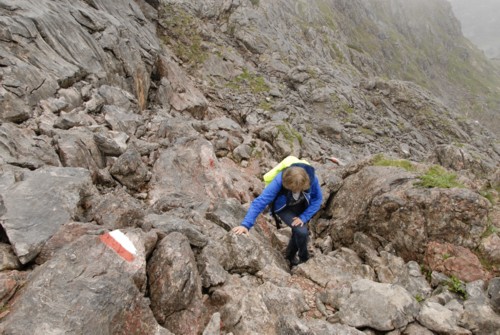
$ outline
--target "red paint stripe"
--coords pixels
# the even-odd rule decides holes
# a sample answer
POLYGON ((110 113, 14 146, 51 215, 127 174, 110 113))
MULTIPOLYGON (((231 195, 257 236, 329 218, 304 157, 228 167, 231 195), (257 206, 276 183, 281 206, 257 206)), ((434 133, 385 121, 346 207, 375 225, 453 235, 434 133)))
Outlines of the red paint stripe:
POLYGON ((102 242, 112 249, 121 257, 127 261, 131 263, 134 259, 134 255, 128 251, 108 233, 99 236, 102 242))

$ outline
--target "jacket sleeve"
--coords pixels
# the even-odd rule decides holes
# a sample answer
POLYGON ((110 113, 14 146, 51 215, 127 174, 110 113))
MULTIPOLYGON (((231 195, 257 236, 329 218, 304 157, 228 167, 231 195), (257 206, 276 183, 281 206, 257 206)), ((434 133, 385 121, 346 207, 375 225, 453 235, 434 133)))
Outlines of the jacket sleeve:
POLYGON ((282 185, 282 181, 281 177, 282 173, 280 172, 274 179, 263 191, 258 197, 253 200, 248 210, 246 215, 241 224, 248 229, 252 228, 258 216, 276 197, 281 189, 282 185))
POLYGON ((306 223, 317 213, 321 206, 322 200, 322 195, 321 190, 318 179, 316 176, 312 185, 311 192, 310 204, 309 205, 300 216, 299 216, 302 221, 302 222, 306 223))

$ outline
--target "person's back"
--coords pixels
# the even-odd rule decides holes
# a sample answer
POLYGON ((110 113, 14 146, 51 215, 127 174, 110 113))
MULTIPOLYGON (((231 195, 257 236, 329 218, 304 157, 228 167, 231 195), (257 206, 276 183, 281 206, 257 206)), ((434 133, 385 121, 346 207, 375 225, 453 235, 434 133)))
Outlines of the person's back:
POLYGON ((319 182, 314 172, 314 168, 306 163, 298 162, 279 172, 259 196, 252 203, 241 225, 232 229, 235 234, 247 234, 254 224, 257 217, 269 204, 273 204, 272 210, 281 221, 292 228, 292 235, 287 248, 286 256, 292 266, 302 262, 307 261, 309 257, 307 249, 308 233, 307 223, 320 208, 322 200, 322 195, 319 182), (299 260, 295 259, 298 252, 299 260))

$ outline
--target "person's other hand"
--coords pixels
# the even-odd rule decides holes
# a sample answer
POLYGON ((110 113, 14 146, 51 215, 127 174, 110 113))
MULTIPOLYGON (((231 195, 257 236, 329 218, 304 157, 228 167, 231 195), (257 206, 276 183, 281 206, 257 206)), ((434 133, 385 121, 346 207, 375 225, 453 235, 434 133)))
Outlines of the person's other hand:
POLYGON ((302 227, 304 224, 302 220, 298 217, 294 217, 292 222, 291 226, 296 227, 302 227))
POLYGON ((249 232, 247 228, 243 226, 236 226, 238 227, 234 227, 231 231, 237 235, 243 235, 241 234, 248 235, 249 232))

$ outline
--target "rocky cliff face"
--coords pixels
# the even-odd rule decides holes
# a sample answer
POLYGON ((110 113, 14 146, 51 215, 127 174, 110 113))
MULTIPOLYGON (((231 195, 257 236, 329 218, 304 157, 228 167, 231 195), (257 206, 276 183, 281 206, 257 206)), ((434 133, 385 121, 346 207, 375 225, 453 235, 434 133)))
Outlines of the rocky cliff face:
POLYGON ((497 38, 495 37, 500 26, 500 20, 496 14, 500 9, 500 5, 497 1, 491 0, 485 0, 480 2, 474 3, 462 0, 450 0, 455 14, 460 21, 464 35, 483 50, 488 57, 493 58, 500 58, 500 45, 497 38))
MULTIPOLYGON (((305 1, 212 0, 24 1, 0 0, 0 120, 0 152, 1 296, 0 331, 5 334, 369 334, 380 333, 403 334, 497 334, 499 327, 500 216, 498 208, 500 145, 492 130, 455 112, 453 107, 472 97, 492 103, 498 91, 493 68, 462 38, 457 22, 445 1, 355 1, 327 0, 305 1), (282 254, 290 235, 289 228, 276 229, 267 215, 262 215, 248 238, 228 232, 240 223, 248 204, 262 189, 261 175, 285 156, 292 154, 310 160, 320 178, 325 203, 310 224, 312 259, 290 270, 282 254), (122 230, 132 254, 106 241, 107 231, 122 230), (331 155, 345 163, 339 167, 330 162, 331 155)), ((497 127, 498 114, 482 114, 490 129, 497 127)))

